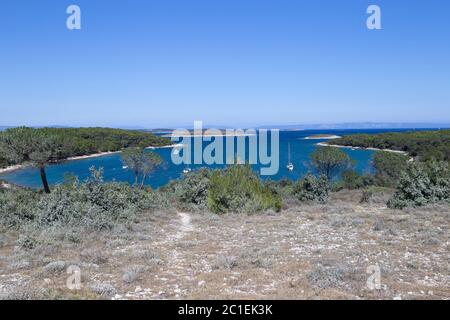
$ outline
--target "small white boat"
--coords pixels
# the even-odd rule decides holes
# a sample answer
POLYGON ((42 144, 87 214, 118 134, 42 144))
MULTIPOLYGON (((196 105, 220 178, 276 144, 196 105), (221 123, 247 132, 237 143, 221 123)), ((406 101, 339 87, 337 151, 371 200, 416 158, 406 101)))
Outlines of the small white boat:
POLYGON ((288 163, 286 167, 289 170, 287 171, 292 171, 294 170, 294 166, 292 162, 291 161, 290 143, 288 143, 288 163))
POLYGON ((183 168, 183 173, 186 174, 191 172, 192 171, 191 167, 190 169, 188 165, 184 170, 183 168))
POLYGON ((128 169, 128 166, 124 166, 126 165, 122 166, 122 169, 125 169, 123 170, 128 169))

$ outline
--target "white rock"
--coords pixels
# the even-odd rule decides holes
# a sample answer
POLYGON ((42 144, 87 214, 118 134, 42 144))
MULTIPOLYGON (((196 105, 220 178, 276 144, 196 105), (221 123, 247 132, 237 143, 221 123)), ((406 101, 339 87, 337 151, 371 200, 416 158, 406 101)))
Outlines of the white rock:
POLYGON ((198 284, 198 286, 201 287, 205 285, 206 283, 206 282, 202 280, 203 281, 199 281, 198 284))

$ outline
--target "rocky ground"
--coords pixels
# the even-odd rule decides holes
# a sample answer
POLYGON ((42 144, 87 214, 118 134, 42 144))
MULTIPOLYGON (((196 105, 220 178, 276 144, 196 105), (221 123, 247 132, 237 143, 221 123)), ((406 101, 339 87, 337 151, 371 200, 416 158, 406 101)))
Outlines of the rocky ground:
POLYGON ((344 191, 333 194, 333 199, 326 205, 302 204, 291 201, 281 213, 269 212, 252 215, 231 214, 220 216, 207 213, 161 212, 143 214, 130 228, 118 228, 110 232, 85 234, 80 241, 54 243, 28 250, 19 248, 16 243, 17 235, 8 233, 0 235, 0 298, 9 299, 234 299, 449 299, 449 233, 450 209, 448 205, 435 205, 424 208, 399 211, 387 209, 382 195, 365 204, 359 203, 361 191, 344 191))

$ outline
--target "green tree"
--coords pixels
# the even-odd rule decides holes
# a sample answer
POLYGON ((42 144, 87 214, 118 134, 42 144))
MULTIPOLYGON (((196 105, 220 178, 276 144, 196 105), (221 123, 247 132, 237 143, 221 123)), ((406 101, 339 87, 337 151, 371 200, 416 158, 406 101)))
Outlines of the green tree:
POLYGON ((160 156, 154 152, 150 151, 146 151, 144 148, 138 147, 131 147, 124 150, 121 155, 123 163, 133 172, 135 179, 134 184, 137 186, 139 183, 139 178, 141 179, 140 186, 142 188, 148 175, 158 166, 162 164, 162 160, 160 156))
POLYGON ((394 153, 392 152, 380 151, 375 153, 373 160, 373 163, 376 170, 375 177, 376 183, 381 186, 390 187, 396 187, 400 179, 402 172, 406 169, 408 161, 408 157, 402 154, 394 153))
POLYGON ((216 170, 211 173, 210 177, 207 202, 208 209, 218 214, 233 212, 242 213, 240 212, 251 213, 258 212, 269 209, 280 211, 282 206, 282 202, 281 197, 273 192, 266 186, 262 183, 258 175, 252 171, 251 165, 246 164, 241 164, 237 165, 232 165, 223 170, 216 170))
POLYGON ((321 175, 317 177, 310 173, 308 173, 294 185, 293 194, 301 201, 315 201, 323 203, 327 201, 329 197, 330 187, 329 181, 325 175, 321 175))
POLYGON ((417 207, 431 203, 444 202, 442 201, 450 202, 450 166, 448 162, 429 161, 425 163, 412 162, 407 165, 406 169, 402 173, 398 184, 397 191, 387 204, 391 208, 403 208, 409 206, 417 207))
POLYGON ((32 128, 22 127, 12 129, 8 129, 0 134, 0 151, 3 157, 12 163, 31 165, 39 169, 44 191, 50 194, 50 190, 45 169, 48 164, 56 159, 60 149, 60 147, 51 136, 46 135, 42 132, 32 128))
POLYGON ((318 147, 310 156, 311 166, 321 175, 325 175, 328 180, 330 181, 335 177, 345 170, 351 168, 352 162, 350 158, 346 153, 339 149, 334 147, 318 147))

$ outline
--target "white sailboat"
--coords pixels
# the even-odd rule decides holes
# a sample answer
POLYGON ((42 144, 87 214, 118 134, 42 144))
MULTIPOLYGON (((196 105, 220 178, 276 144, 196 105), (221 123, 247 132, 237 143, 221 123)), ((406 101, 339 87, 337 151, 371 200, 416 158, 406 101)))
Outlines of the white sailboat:
POLYGON ((292 171, 294 170, 294 166, 292 162, 291 161, 291 156, 290 143, 288 143, 288 162, 287 167, 288 171, 292 171))

